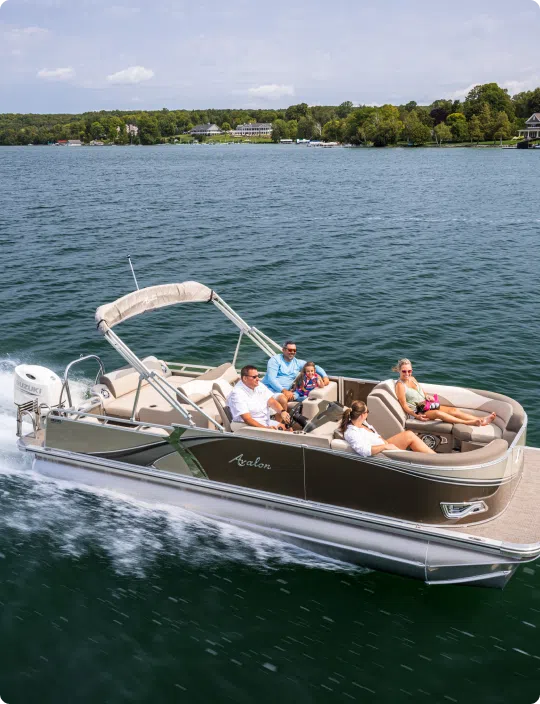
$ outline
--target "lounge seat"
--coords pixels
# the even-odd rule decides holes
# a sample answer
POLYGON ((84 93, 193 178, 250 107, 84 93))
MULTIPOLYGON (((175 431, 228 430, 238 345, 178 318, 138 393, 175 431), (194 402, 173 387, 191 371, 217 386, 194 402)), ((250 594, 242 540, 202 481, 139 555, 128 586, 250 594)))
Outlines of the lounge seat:
POLYGON ((394 380, 388 380, 376 385, 368 397, 367 402, 370 413, 370 421, 384 437, 389 437, 405 429, 410 429, 420 435, 432 434, 441 440, 446 450, 451 450, 454 443, 459 447, 464 443, 476 445, 484 445, 496 440, 503 439, 510 443, 515 435, 515 431, 508 431, 507 426, 519 410, 505 397, 498 394, 485 395, 480 391, 464 388, 430 384, 422 385, 428 394, 437 393, 441 404, 455 407, 478 417, 485 417, 491 412, 495 412, 497 416, 494 422, 486 426, 472 426, 461 424, 449 424, 442 421, 421 421, 407 417, 397 399, 394 380))
POLYGON ((452 425, 439 420, 425 422, 414 419, 409 419, 402 408, 395 393, 395 382, 391 379, 378 384, 368 396, 367 403, 370 414, 369 421, 383 437, 390 437, 406 429, 410 429, 416 432, 429 433, 440 435, 447 435, 452 433, 452 425))
MULTIPOLYGON (((231 363, 226 363, 208 371, 196 378, 172 374, 166 363, 154 357, 147 357, 143 361, 148 368, 154 370, 165 379, 166 383, 183 394, 186 398, 195 403, 208 415, 213 418, 216 412, 216 407, 211 396, 212 385, 217 382, 232 383, 238 379, 238 374, 231 363)), ((100 384, 95 387, 95 391, 102 401, 106 414, 120 418, 131 419, 140 378, 139 374, 132 368, 127 367, 100 377, 100 384)), ((150 424, 169 425, 173 423, 185 423, 186 419, 180 412, 173 408, 163 396, 144 379, 141 384, 135 415, 135 419, 150 424)), ((190 412, 195 423, 202 427, 215 427, 201 412, 191 407, 186 401, 179 404, 190 412)))

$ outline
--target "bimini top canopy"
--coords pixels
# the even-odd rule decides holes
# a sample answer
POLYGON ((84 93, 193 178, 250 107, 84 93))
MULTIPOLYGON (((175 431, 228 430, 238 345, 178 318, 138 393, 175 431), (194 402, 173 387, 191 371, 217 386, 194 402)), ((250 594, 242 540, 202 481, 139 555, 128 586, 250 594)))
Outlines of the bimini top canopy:
POLYGON ((180 303, 199 302, 210 302, 214 295, 211 289, 204 285, 194 281, 186 281, 188 282, 152 286, 135 291, 122 297, 111 303, 105 304, 98 308, 95 315, 97 326, 102 333, 118 324, 130 318, 145 312, 180 303))

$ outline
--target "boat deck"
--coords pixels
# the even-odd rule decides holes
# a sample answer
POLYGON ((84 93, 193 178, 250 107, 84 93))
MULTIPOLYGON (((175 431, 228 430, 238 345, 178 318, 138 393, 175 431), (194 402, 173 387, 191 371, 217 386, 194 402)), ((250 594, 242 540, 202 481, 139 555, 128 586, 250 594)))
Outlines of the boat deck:
POLYGON ((525 458, 522 478, 511 501, 503 513, 495 519, 469 527, 457 526, 444 529, 454 532, 464 533, 468 535, 524 545, 540 543, 540 448, 524 447, 525 458))

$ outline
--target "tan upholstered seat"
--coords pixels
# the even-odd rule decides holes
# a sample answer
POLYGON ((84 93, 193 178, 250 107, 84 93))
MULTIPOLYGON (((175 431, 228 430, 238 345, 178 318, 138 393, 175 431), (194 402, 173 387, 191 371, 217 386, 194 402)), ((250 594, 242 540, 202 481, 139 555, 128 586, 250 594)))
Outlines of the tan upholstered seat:
MULTIPOLYGON (((223 364, 195 378, 173 374, 164 362, 153 357, 142 360, 149 369, 153 370, 165 379, 166 384, 176 389, 188 399, 194 402, 213 419, 217 410, 216 406, 211 396, 212 385, 217 382, 225 384, 229 384, 237 380, 238 375, 231 363, 223 364)), ((109 399, 100 395, 106 415, 127 419, 132 417, 140 376, 133 368, 126 367, 103 376, 99 388, 106 390, 110 395, 109 399)), ((169 402, 152 386, 143 379, 138 397, 135 419, 152 425, 157 424, 169 425, 173 423, 185 424, 186 420, 180 412, 173 409, 169 402)), ((180 404, 190 412, 196 424, 202 427, 215 427, 200 411, 190 406, 180 398, 180 404)))
POLYGON ((422 385, 428 394, 437 393, 441 404, 454 407, 480 417, 484 417, 493 411, 498 415, 492 424, 484 426, 476 426, 461 424, 451 424, 440 421, 421 421, 407 417, 395 395, 395 380, 388 380, 377 385, 368 396, 369 420, 377 429, 383 437, 390 437, 404 429, 410 429, 418 433, 451 434, 458 443, 487 444, 494 440, 503 438, 511 442, 515 434, 506 431, 507 425, 519 410, 501 395, 484 395, 478 391, 466 388, 429 384, 422 385))
POLYGON ((303 403, 303 409, 302 413, 306 418, 311 419, 313 418, 318 414, 323 402, 337 402, 338 394, 338 390, 337 383, 331 380, 328 385, 324 387, 315 389, 310 393, 308 397, 303 403))
POLYGON ((416 432, 443 434, 448 434, 452 432, 452 426, 439 420, 425 422, 408 418, 401 406, 395 393, 395 382, 391 379, 378 384, 368 396, 367 403, 370 414, 369 421, 383 437, 388 438, 406 429, 410 429, 416 432))

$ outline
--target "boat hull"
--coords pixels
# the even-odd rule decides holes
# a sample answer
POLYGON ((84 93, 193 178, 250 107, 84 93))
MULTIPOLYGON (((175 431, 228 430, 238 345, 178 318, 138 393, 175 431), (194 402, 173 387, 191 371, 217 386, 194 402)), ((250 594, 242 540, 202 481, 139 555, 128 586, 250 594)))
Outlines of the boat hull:
POLYGON ((295 545, 334 559, 421 580, 430 584, 465 584, 501 588, 506 584, 520 563, 536 559, 538 552, 502 550, 500 542, 477 538, 435 527, 430 527, 353 510, 255 491, 133 465, 63 451, 32 447, 35 457, 34 466, 37 471, 47 476, 119 492, 149 503, 164 503, 174 505, 212 519, 227 523, 295 545))
POLYGON ((318 504, 328 505, 434 526, 467 525, 495 517, 503 511, 510 501, 521 476, 523 464, 523 447, 517 447, 505 456, 479 467, 434 467, 414 465, 379 457, 363 459, 357 455, 285 442, 270 440, 202 429, 177 426, 168 438, 109 425, 88 424, 63 418, 51 418, 47 425, 45 447, 100 459, 103 464, 118 462, 152 469, 160 473, 187 477, 318 504), (455 504, 482 501, 486 510, 463 517, 444 516, 440 503, 455 504))

